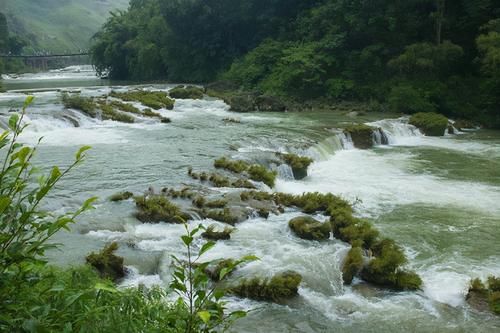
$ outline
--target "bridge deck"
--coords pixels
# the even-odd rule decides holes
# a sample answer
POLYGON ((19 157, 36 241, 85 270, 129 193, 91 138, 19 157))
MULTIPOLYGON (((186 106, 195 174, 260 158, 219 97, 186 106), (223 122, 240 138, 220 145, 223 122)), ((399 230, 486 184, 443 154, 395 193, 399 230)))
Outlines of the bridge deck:
POLYGON ((32 59, 41 58, 46 59, 57 58, 70 57, 83 56, 87 56, 90 54, 88 53, 74 53, 72 54, 62 54, 42 55, 0 55, 0 58, 11 58, 32 59))

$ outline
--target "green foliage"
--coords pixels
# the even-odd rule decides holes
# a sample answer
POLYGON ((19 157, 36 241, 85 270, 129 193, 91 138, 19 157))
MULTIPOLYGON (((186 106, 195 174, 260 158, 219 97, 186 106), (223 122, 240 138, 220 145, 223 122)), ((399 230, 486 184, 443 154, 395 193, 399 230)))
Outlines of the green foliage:
POLYGON ((448 120, 445 116, 435 113, 427 112, 423 112, 414 114, 410 119, 409 123, 415 126, 421 130, 425 135, 430 136, 443 136, 448 125, 448 120))
POLYGON ((221 210, 213 210, 206 212, 205 216, 208 218, 231 225, 235 225, 238 221, 238 217, 232 214, 230 209, 229 208, 225 208, 221 210))
POLYGON ((136 216, 140 221, 148 223, 163 222, 181 224, 188 220, 190 216, 183 212, 181 210, 178 206, 169 201, 164 195, 145 195, 143 196, 134 197, 137 209, 136 216))
POLYGON ((308 157, 299 156, 295 154, 291 154, 290 153, 286 154, 281 154, 280 156, 284 161, 287 164, 294 169, 307 169, 311 163, 313 163, 312 159, 308 157))
POLYGON ((349 251, 346 257, 342 267, 342 277, 345 284, 350 285, 355 275, 359 273, 363 267, 364 261, 363 262, 362 250, 360 246, 355 247, 353 246, 349 251))
MULTIPOLYGON (((245 316, 247 312, 241 311, 227 312, 226 303, 221 299, 225 296, 225 291, 216 285, 210 283, 210 277, 206 271, 210 263, 200 263, 201 256, 210 250, 216 244, 210 241, 202 245, 198 252, 194 252, 194 247, 193 242, 196 235, 203 230, 202 225, 190 230, 186 224, 186 234, 181 237, 186 250, 186 260, 182 260, 174 256, 174 268, 173 279, 169 287, 179 295, 178 303, 188 314, 184 321, 183 332, 215 332, 219 330, 225 330, 236 320, 245 316)), ((224 261, 224 267, 221 267, 217 281, 222 281, 241 264, 252 261, 257 260, 257 258, 252 256, 248 256, 237 260, 224 261)))
POLYGON ((436 107, 422 91, 416 89, 409 85, 400 85, 392 88, 388 98, 389 109, 393 112, 399 113, 412 114, 422 112, 432 112, 436 110, 436 107))
POLYGON ((303 239, 312 240, 325 240, 329 239, 331 227, 329 223, 322 223, 308 216, 301 216, 290 220, 288 224, 291 230, 299 237, 303 239))
POLYGON ((118 244, 114 242, 104 247, 99 253, 93 252, 86 256, 86 262, 97 270, 102 278, 106 278, 111 280, 116 281, 124 277, 125 275, 124 261, 123 257, 118 256, 113 253, 118 249, 118 244))
POLYGON ((107 103, 101 100, 98 104, 102 112, 101 113, 101 119, 104 120, 110 120, 117 121, 125 123, 134 123, 135 121, 134 117, 123 112, 118 111, 114 109, 112 105, 107 103))
POLYGON ((275 275, 270 279, 264 279, 256 278, 240 281, 239 284, 230 288, 229 292, 242 297, 259 300, 278 302, 291 298, 297 295, 299 286, 302 280, 301 274, 291 271, 287 271, 275 275))
POLYGON ((493 276, 489 276, 486 284, 484 283, 478 278, 471 280, 470 284, 467 298, 469 299, 471 296, 475 296, 481 300, 487 302, 491 311, 496 314, 500 316, 500 278, 493 276))

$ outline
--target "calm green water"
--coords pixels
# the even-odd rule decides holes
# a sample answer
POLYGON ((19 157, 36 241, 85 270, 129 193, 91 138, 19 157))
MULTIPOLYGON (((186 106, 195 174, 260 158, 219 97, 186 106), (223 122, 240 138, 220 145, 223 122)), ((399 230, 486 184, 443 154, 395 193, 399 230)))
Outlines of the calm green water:
MULTIPOLYGON (((296 114, 237 114, 229 112, 225 104, 217 100, 177 101, 173 111, 161 111, 174 122, 164 125, 147 119, 131 125, 93 120, 73 111, 64 110, 58 99, 59 91, 35 92, 36 101, 28 114, 30 125, 23 138, 26 143, 35 143, 39 136, 44 136, 37 162, 43 166, 67 165, 80 145, 89 144, 93 147, 86 162, 62 182, 46 206, 53 210, 73 209, 86 198, 97 194, 102 198, 94 211, 83 216, 70 233, 60 233, 56 240, 64 244, 60 251, 50 253, 50 261, 64 265, 83 264, 85 254, 113 240, 122 244, 119 251, 132 271, 123 285, 150 284, 168 285, 170 270, 170 254, 182 255, 179 238, 183 227, 164 224, 142 225, 131 216, 134 206, 132 202, 110 203, 104 199, 121 189, 141 193, 151 186, 157 188, 194 183, 185 175, 188 165, 197 170, 209 170, 214 159, 223 155, 260 160, 274 151, 289 151, 307 154, 315 158, 308 177, 302 181, 290 180, 283 172, 275 190, 296 193, 308 191, 332 192, 353 201, 359 199, 356 213, 370 219, 384 235, 396 239, 405 249, 410 259, 409 266, 423 276, 424 289, 416 293, 396 293, 368 288, 359 283, 351 287, 342 286, 339 266, 349 246, 335 240, 324 243, 313 243, 297 239, 290 234, 286 223, 298 213, 291 212, 265 220, 253 219, 240 224, 232 240, 218 243, 207 259, 255 254, 262 259, 238 271, 234 278, 256 274, 269 275, 287 269, 299 271, 304 277, 298 299, 279 305, 230 298, 232 308, 254 309, 248 318, 240 320, 233 332, 494 332, 500 330, 500 319, 489 314, 475 312, 464 302, 469 278, 500 273, 500 132, 480 131, 439 138, 427 138, 418 134, 402 120, 382 120, 396 117, 391 115, 372 114, 354 119, 361 122, 376 122, 390 137, 391 144, 364 151, 349 148, 349 143, 331 130, 353 119, 344 115, 319 113, 296 114), (242 124, 226 124, 221 120, 228 117, 240 119, 242 124)), ((18 80, 3 82, 6 89, 57 88, 79 90, 86 95, 100 95, 110 90, 109 83, 96 80, 90 72, 70 70, 64 76, 59 72, 25 76, 18 80)), ((19 106, 25 97, 23 93, 11 91, 0 95, 0 124, 10 108, 19 106)), ((148 88, 167 90, 170 85, 156 85, 148 88)), ((130 89, 124 85, 115 89, 130 89)))

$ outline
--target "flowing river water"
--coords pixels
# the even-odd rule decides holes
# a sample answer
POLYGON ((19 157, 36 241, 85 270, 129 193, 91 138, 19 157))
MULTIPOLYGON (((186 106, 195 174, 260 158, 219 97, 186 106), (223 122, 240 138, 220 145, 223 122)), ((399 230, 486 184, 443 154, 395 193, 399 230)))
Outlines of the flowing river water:
MULTIPOLYGON (((130 271, 122 285, 152 284, 169 285, 171 254, 183 256, 180 238, 183 226, 164 224, 142 224, 133 217, 134 207, 133 200, 113 204, 105 199, 112 194, 125 189, 140 194, 151 186, 157 188, 195 184, 185 173, 190 165, 196 170, 210 170, 214 159, 223 156, 256 160, 276 151, 305 154, 315 159, 305 180, 295 182, 286 168, 281 169, 275 190, 297 194, 314 191, 334 193, 354 202, 357 214, 370 220, 383 235, 394 239, 403 246, 409 259, 409 267, 420 274, 424 282, 423 290, 416 292, 395 292, 371 288, 356 279, 353 286, 343 286, 340 265, 349 247, 338 240, 318 243, 297 239, 290 232, 286 223, 299 213, 291 211, 268 219, 252 218, 238 225, 230 241, 219 242, 205 259, 227 258, 253 254, 261 259, 237 271, 234 278, 257 274, 267 276, 288 269, 302 273, 303 279, 297 298, 280 305, 229 298, 230 308, 252 309, 248 317, 237 322, 235 332, 500 332, 500 318, 473 310, 465 301, 469 279, 500 274, 500 131, 479 130, 437 138, 424 137, 403 118, 389 114, 370 114, 354 117, 332 113, 232 113, 221 100, 176 100, 174 111, 160 111, 173 120, 169 125, 146 119, 130 124, 91 119, 78 112, 64 109, 60 101, 60 90, 78 91, 87 96, 101 95, 113 89, 126 90, 136 86, 99 80, 89 67, 73 67, 64 70, 25 75, 2 82, 7 92, 0 94, 0 126, 4 126, 9 110, 20 108, 29 88, 35 97, 34 105, 29 109, 27 121, 30 125, 22 137, 24 143, 33 144, 42 136, 36 163, 45 168, 55 165, 65 166, 71 162, 79 146, 92 145, 87 161, 62 181, 45 208, 56 211, 74 209, 86 198, 96 195, 101 198, 95 209, 81 217, 71 231, 58 234, 55 240, 63 244, 60 250, 48 254, 51 262, 63 265, 83 264, 85 255, 112 241, 121 243, 119 251, 130 271), (390 143, 368 150, 355 149, 349 141, 334 129, 352 121, 372 123, 382 128, 390 143), (223 118, 237 118, 242 123, 224 123, 223 118)), ((167 90, 174 85, 156 84, 143 86, 149 89, 167 90)), ((214 221, 198 220, 189 223, 209 225, 214 221)))

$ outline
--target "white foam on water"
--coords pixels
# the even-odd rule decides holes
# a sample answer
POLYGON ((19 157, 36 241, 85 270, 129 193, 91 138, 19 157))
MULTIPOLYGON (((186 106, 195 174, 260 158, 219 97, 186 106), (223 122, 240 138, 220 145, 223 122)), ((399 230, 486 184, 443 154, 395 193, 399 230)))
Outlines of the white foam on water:
POLYGON ((426 174, 417 174, 410 172, 412 162, 410 153, 379 154, 375 152, 354 149, 339 151, 328 160, 315 163, 310 167, 309 176, 302 182, 277 179, 276 191, 298 194, 309 192, 335 193, 355 202, 358 197, 362 201, 357 207, 362 214, 376 216, 385 212, 392 207, 411 204, 456 205, 494 214, 500 214, 500 189, 494 186, 449 180, 426 174))
POLYGON ((150 288, 154 286, 162 286, 166 283, 163 282, 158 274, 152 275, 146 275, 140 274, 138 270, 132 266, 126 266, 127 270, 127 274, 124 280, 120 283, 119 287, 125 288, 136 287, 140 285, 144 285, 146 287, 150 288))

